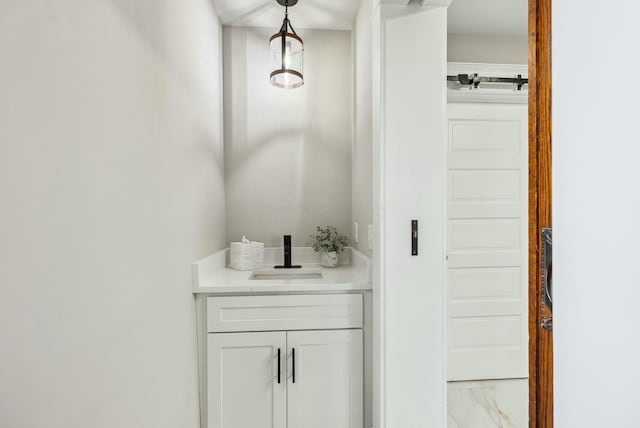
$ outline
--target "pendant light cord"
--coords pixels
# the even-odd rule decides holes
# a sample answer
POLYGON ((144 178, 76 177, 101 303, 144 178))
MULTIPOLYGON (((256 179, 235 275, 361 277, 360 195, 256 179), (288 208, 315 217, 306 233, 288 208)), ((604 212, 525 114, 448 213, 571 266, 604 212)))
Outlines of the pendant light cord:
POLYGON ((288 0, 285 3, 285 17, 280 31, 281 33, 281 70, 284 72, 286 69, 285 65, 286 47, 286 35, 288 28, 289 24, 288 15, 288 0))
POLYGON ((288 31, 290 29, 293 34, 297 35, 296 31, 295 30, 291 24, 288 18, 288 2, 286 2, 285 5, 285 17, 282 25, 280 31, 281 34, 285 35, 288 31))

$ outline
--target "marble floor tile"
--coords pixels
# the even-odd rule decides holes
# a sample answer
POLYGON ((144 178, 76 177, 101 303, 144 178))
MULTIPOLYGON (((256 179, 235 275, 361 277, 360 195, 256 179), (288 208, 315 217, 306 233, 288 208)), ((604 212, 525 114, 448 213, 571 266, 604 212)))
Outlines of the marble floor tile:
POLYGON ((502 380, 459 382, 448 382, 448 428, 528 428, 528 379, 508 379, 502 380))

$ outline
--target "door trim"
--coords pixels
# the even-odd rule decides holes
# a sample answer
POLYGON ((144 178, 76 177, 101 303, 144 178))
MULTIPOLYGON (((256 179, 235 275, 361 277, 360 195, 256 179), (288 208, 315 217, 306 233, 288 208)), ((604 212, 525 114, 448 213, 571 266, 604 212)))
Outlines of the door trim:
POLYGON ((541 328, 540 309, 541 283, 540 273, 541 257, 541 229, 552 226, 551 195, 551 131, 552 127, 551 106, 551 48, 551 0, 529 0, 529 199, 529 406, 530 428, 551 428, 553 424, 553 373, 552 334, 541 328))

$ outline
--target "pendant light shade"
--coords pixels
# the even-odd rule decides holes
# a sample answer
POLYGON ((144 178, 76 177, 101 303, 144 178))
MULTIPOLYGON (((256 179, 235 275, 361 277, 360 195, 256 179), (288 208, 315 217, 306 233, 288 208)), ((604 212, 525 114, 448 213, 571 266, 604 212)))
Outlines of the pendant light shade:
POLYGON ((303 57, 304 49, 303 40, 297 35, 288 18, 288 7, 296 4, 298 0, 276 0, 285 7, 285 17, 279 32, 275 34, 270 38, 271 55, 271 67, 270 80, 272 85, 281 88, 298 88, 304 84, 303 69, 303 57))

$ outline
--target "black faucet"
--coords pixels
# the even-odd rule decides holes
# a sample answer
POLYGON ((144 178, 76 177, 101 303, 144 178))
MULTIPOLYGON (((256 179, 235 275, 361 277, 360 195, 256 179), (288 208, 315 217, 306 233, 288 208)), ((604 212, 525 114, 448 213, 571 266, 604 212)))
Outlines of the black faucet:
POLYGON ((292 256, 291 239, 291 235, 284 235, 284 265, 275 266, 274 268, 279 269, 301 268, 301 265, 292 265, 291 262, 292 256))

